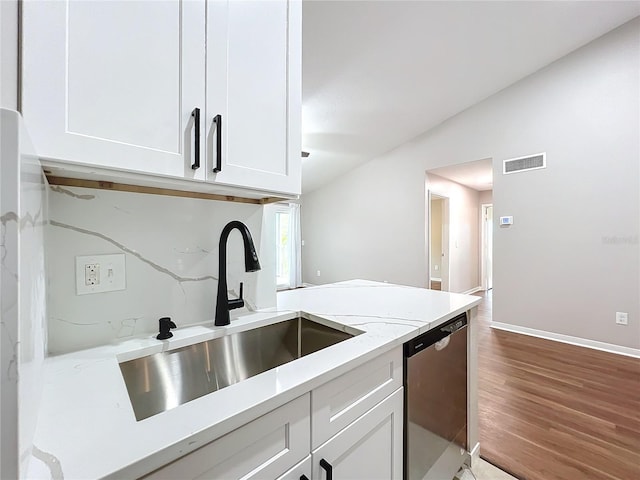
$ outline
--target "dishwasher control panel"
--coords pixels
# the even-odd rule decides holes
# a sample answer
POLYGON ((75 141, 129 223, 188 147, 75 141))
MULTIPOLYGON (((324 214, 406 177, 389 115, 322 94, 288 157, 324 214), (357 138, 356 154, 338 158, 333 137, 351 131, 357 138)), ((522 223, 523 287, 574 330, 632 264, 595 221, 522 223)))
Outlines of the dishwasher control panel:
POLYGON ((410 340, 404 344, 404 353, 405 357, 409 357, 432 345, 455 332, 467 326, 468 321, 467 316, 467 312, 464 312, 443 324, 410 340))

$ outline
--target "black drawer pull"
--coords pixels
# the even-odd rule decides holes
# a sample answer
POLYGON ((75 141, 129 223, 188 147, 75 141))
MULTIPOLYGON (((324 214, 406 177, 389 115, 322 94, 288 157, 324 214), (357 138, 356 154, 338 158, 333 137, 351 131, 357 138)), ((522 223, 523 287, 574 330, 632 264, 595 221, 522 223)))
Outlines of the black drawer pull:
POLYGON ((331 464, 324 459, 321 459, 319 463, 320 467, 322 467, 326 472, 326 480, 332 480, 332 472, 333 468, 331 464))
POLYGON ((221 172, 222 168, 222 116, 219 114, 214 117, 213 122, 216 126, 216 165, 213 169, 213 172, 216 173, 221 172))
POLYGON ((194 163, 190 166, 194 171, 200 167, 200 109, 196 107, 192 112, 191 116, 194 117, 194 163))

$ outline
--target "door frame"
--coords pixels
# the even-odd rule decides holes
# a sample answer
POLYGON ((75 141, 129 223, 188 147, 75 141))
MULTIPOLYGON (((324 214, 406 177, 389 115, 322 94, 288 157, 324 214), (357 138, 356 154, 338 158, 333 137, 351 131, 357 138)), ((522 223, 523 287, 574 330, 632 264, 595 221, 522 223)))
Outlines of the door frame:
MULTIPOLYGON (((493 203, 482 203, 480 210, 481 238, 480 239, 480 256, 481 278, 481 286, 484 291, 488 291, 488 278, 487 257, 486 253, 487 249, 487 223, 485 220, 485 210, 491 206, 493 211, 493 203)), ((491 288, 493 288, 493 282, 492 282, 491 288)), ((491 245, 493 248, 493 240, 491 245)), ((493 271, 493 264, 491 268, 493 271)))
POLYGON ((450 291, 451 278, 450 275, 450 247, 449 243, 450 207, 450 197, 442 193, 429 189, 427 191, 427 215, 426 228, 427 260, 427 288, 431 289, 431 266, 432 256, 431 233, 431 206, 432 200, 439 198, 443 200, 442 231, 442 248, 441 277, 441 291, 450 291))

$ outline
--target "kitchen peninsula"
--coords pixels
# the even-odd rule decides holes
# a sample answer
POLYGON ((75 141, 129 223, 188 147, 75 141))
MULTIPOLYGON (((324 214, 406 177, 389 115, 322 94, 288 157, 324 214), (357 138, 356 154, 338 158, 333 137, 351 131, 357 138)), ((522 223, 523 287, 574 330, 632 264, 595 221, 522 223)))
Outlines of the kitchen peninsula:
MULTIPOLYGON (((334 439, 348 442, 355 429, 364 428, 385 411, 392 412, 389 430, 395 449, 401 448, 402 400, 402 344, 466 311, 471 311, 469 318, 468 438, 471 452, 477 453, 475 306, 481 301, 477 297, 360 280, 346 282, 280 292, 276 311, 234 313, 228 327, 213 327, 213 321, 204 325, 175 329, 173 338, 163 341, 147 336, 115 344, 47 358, 45 364, 43 395, 34 442, 34 455, 29 474, 29 478, 141 478, 198 477, 207 472, 242 466, 242 455, 251 456, 262 435, 271 436, 273 455, 264 459, 261 478, 271 475, 275 478, 322 478, 323 467, 315 459, 329 457, 339 444, 334 439), (299 312, 305 312, 314 320, 336 328, 363 332, 352 338, 143 420, 136 420, 119 366, 121 362, 297 317, 299 312), (281 429, 286 434, 280 449, 278 436, 281 429)), ((395 451, 391 473, 393 478, 401 478, 402 464, 395 451)))

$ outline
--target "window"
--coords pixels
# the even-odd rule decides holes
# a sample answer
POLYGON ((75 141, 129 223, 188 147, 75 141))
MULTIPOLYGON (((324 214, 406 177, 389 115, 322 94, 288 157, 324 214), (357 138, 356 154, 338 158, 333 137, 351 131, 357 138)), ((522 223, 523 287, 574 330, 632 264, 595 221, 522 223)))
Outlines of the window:
POLYGON ((276 277, 278 289, 295 288, 301 285, 300 248, 300 220, 299 215, 300 209, 298 204, 281 204, 276 206, 275 218, 276 250, 276 277))
POLYGON ((278 211, 276 214, 276 246, 277 250, 276 255, 276 274, 278 287, 289 287, 290 271, 291 266, 290 245, 291 240, 290 235, 290 225, 291 215, 289 211, 278 211))

